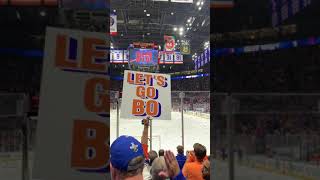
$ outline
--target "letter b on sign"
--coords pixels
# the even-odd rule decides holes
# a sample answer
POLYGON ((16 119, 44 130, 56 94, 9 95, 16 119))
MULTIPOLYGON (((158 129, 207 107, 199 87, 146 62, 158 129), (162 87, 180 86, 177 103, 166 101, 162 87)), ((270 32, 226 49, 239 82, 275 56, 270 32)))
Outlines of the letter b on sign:
POLYGON ((134 98, 132 105, 132 114, 135 116, 146 116, 144 115, 155 117, 159 117, 161 114, 161 104, 158 102, 154 100, 149 100, 145 102, 143 100, 135 99, 134 98))
POLYGON ((72 153, 72 161, 71 163, 73 168, 86 169, 97 169, 102 168, 106 166, 109 159, 109 147, 106 143, 109 138, 109 129, 106 124, 94 121, 79 120, 75 120, 74 123, 72 153))

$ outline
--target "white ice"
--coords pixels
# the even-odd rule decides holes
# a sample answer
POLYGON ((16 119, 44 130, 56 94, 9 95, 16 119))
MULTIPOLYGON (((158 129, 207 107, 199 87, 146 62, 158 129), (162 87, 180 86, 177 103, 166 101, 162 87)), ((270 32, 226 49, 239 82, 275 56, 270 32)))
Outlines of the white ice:
MULTIPOLYGON (((176 148, 178 145, 182 145, 182 131, 181 112, 172 112, 171 114, 172 120, 154 120, 152 124, 152 136, 153 138, 152 149, 158 151, 159 149, 170 150, 176 153, 176 148)), ((202 144, 207 148, 207 152, 210 153, 210 122, 209 118, 203 118, 188 114, 184 113, 184 138, 185 150, 193 150, 193 143, 198 143, 202 144)), ((140 141, 142 135, 143 127, 141 120, 137 119, 120 119, 119 124, 119 135, 128 135, 136 137, 140 141)), ((110 136, 111 143, 115 140, 116 136, 116 111, 111 112, 110 130, 111 138, 110 136)))

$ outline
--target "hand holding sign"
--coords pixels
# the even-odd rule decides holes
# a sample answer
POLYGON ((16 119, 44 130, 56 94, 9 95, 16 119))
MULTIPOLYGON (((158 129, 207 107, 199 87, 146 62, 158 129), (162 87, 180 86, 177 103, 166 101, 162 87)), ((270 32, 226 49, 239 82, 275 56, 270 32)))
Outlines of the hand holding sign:
POLYGON ((152 119, 148 116, 147 118, 142 120, 142 124, 145 126, 149 126, 150 122, 152 119))

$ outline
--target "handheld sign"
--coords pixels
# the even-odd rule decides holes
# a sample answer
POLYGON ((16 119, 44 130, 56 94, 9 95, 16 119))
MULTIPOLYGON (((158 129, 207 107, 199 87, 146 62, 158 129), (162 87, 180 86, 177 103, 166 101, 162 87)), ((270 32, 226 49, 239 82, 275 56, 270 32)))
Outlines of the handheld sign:
POLYGON ((40 100, 39 116, 39 120, 37 128, 37 143, 35 151, 35 158, 33 178, 44 180, 105 180, 109 158, 109 107, 110 103, 109 98, 109 92, 108 59, 106 43, 108 40, 105 33, 96 33, 54 28, 47 28, 46 37, 40 100))
POLYGON ((125 71, 124 76, 123 87, 123 91, 121 110, 121 118, 129 118, 127 119, 137 118, 141 119, 143 117, 149 116, 154 119, 171 120, 171 82, 170 75, 165 74, 151 73, 142 72, 134 71, 125 71))

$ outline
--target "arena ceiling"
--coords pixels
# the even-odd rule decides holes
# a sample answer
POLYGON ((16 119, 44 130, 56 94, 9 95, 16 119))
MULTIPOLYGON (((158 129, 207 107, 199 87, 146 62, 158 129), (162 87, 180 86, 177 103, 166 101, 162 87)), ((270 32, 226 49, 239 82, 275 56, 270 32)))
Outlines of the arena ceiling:
MULTIPOLYGON (((197 4, 198 0, 194 0, 193 4, 183 3, 160 2, 145 0, 111 0, 111 12, 116 13, 118 17, 118 35, 110 38, 115 48, 127 48, 130 43, 139 41, 146 42, 154 42, 161 45, 164 44, 163 35, 175 35, 178 39, 183 39, 190 40, 192 52, 202 51, 205 42, 209 41, 210 29, 210 12, 209 8, 210 4, 210 0, 201 0, 201 10, 197 4), (183 28, 183 35, 179 35, 179 28, 183 28), (177 31, 173 31, 176 26, 177 31), (188 21, 189 17, 193 20, 188 21), (186 25, 187 23, 192 25, 186 25)), ((2 41, 0 46, 21 47, 29 47, 42 48, 45 30, 45 26, 62 26, 68 28, 102 32, 109 32, 109 19, 107 10, 88 10, 60 9, 56 7, 0 7, 0 37, 2 41), (14 36, 8 36, 9 33, 14 36)))
POLYGON ((123 0, 111 0, 111 12, 117 14, 118 24, 118 36, 111 38, 115 48, 126 48, 130 43, 139 41, 146 42, 154 42, 161 45, 164 43, 163 36, 166 35, 175 35, 177 39, 185 39, 190 40, 192 52, 196 52, 203 48, 203 44, 207 41, 209 41, 210 29, 210 8, 209 10, 210 0, 203 0, 201 11, 197 5, 197 0, 194 0, 194 4, 183 3, 161 2, 142 0, 135 0, 131 1, 123 0), (183 27, 183 34, 179 36, 179 29, 183 27), (192 26, 186 25, 188 22, 192 26), (177 27, 177 31, 173 30, 177 27), (192 20, 187 20, 192 17, 192 20))

